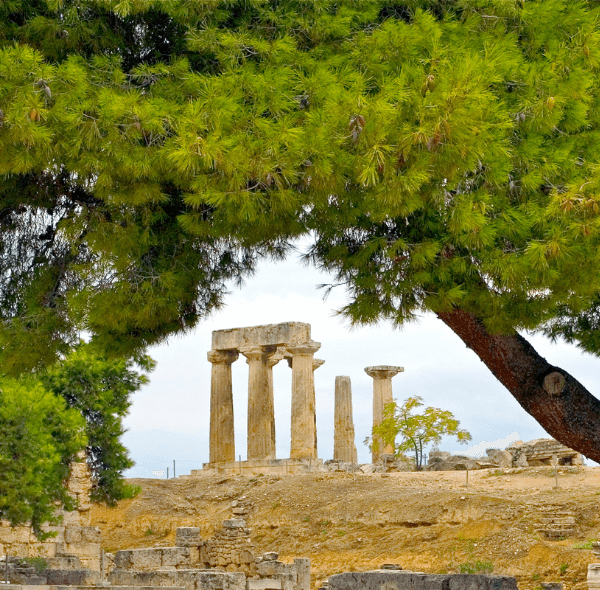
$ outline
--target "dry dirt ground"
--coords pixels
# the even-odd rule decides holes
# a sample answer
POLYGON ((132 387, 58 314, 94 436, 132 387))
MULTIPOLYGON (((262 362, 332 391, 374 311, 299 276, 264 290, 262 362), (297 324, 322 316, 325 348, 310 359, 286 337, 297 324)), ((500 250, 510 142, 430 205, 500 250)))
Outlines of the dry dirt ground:
POLYGON ((173 545, 176 526, 200 526, 203 539, 213 534, 223 519, 232 517, 232 503, 251 507, 247 518, 256 552, 278 551, 283 562, 298 557, 311 557, 314 587, 332 573, 376 569, 384 563, 395 563, 414 571, 437 573, 481 569, 517 577, 520 590, 535 590, 543 582, 561 581, 565 590, 586 590, 587 565, 596 561, 591 550, 581 546, 600 537, 600 468, 560 467, 556 489, 553 467, 471 471, 466 486, 466 472, 434 472, 356 475, 342 473, 275 476, 217 476, 163 480, 139 479, 129 481, 142 487, 140 495, 113 508, 94 506, 91 523, 101 528, 105 550, 173 545), (557 512, 571 512, 576 518, 577 532, 565 538, 549 539, 539 532, 539 519, 557 512))

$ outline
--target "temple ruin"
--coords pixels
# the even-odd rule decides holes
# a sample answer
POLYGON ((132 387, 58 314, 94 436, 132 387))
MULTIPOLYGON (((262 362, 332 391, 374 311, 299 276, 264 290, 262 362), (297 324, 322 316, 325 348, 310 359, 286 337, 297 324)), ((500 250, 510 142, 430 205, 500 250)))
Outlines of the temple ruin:
POLYGON ((309 324, 297 322, 284 323, 213 331, 212 348, 207 355, 211 365, 210 432, 209 463, 204 464, 203 470, 192 471, 193 476, 202 471, 257 473, 286 472, 293 473, 304 470, 308 467, 322 465, 322 460, 318 459, 315 404, 314 371, 326 361, 313 358, 321 344, 311 339, 311 328, 309 324), (275 425, 273 379, 273 367, 284 358, 292 370, 291 404, 292 408, 290 458, 277 460, 275 453, 275 425), (248 398, 247 461, 235 461, 235 439, 231 365, 242 354, 249 366, 248 398))

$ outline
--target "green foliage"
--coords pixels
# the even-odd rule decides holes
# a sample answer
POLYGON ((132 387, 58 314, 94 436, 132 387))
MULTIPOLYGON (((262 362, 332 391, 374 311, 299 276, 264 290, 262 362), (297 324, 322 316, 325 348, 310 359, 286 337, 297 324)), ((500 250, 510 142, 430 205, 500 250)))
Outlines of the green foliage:
POLYGON ((42 557, 30 557, 23 560, 27 563, 35 568, 35 573, 39 576, 47 569, 48 565, 47 560, 42 557))
POLYGON ((562 563, 560 566, 559 571, 560 569, 560 575, 564 575, 566 571, 569 567, 569 564, 567 563, 562 563))
POLYGON ((0 8, 0 262, 1 364, 14 373, 41 367, 72 347, 79 328, 87 329, 98 343, 120 354, 131 353, 191 327, 222 302, 227 281, 244 279, 261 256, 282 256, 292 238, 312 232, 316 240, 308 257, 349 289, 350 303, 343 311, 355 322, 410 321, 423 310, 442 311, 458 306, 482 318, 491 330, 542 329, 580 341, 591 350, 600 350, 594 331, 600 289, 598 176, 600 97, 597 18, 600 9, 595 2, 462 0, 351 1, 315 0, 178 0, 158 3, 153 0, 31 0, 4 2, 0 8))
POLYGON ((589 539, 591 540, 583 541, 579 542, 572 545, 572 549, 584 549, 591 550, 592 548, 592 543, 596 542, 598 540, 594 539, 589 539))
POLYGON ((395 400, 384 407, 384 420, 372 429, 372 436, 365 441, 371 449, 378 450, 380 445, 393 447, 396 456, 402 456, 403 451, 413 451, 415 455, 415 465, 417 470, 421 470, 426 447, 431 443, 439 443, 444 435, 455 436, 460 444, 466 444, 471 438, 470 432, 459 428, 459 421, 455 419, 452 413, 438 408, 428 407, 420 414, 412 414, 413 410, 423 405, 423 401, 420 396, 408 397, 400 407, 395 400), (396 441, 399 436, 401 441, 396 441))
POLYGON ((466 562, 458 565, 458 569, 459 573, 474 574, 489 574, 493 572, 494 566, 492 562, 486 561, 482 561, 478 560, 474 562, 466 562))
POLYGON ((56 508, 60 506, 70 509, 74 509, 74 500, 67 494, 64 483, 69 473, 69 461, 85 446, 84 421, 77 410, 68 408, 64 400, 48 391, 31 377, 16 380, 4 378, 0 382, 0 518, 8 521, 14 526, 30 523, 39 538, 43 539, 50 535, 42 530, 43 523, 57 523, 56 508))
MULTIPOLYGON (((63 361, 48 368, 40 377, 42 384, 56 395, 65 399, 68 407, 78 410, 85 420, 88 444, 86 448, 87 460, 92 470, 94 485, 92 491, 92 500, 114 504, 121 499, 133 497, 140 488, 124 484, 123 472, 134 465, 120 439, 121 435, 125 432, 122 423, 129 410, 131 403, 130 396, 149 381, 146 376, 135 371, 133 360, 108 358, 97 353, 88 345, 81 345, 63 361)), ((138 366, 147 371, 153 370, 154 362, 148 357, 137 358, 138 366)))

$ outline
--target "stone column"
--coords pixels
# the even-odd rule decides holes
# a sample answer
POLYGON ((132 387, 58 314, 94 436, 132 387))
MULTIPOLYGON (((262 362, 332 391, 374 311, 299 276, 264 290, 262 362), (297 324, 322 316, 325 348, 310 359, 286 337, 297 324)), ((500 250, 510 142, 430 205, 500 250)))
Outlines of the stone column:
POLYGON ((355 443, 355 433, 353 421, 351 382, 350 377, 346 376, 336 376, 335 381, 335 402, 334 425, 334 447, 333 458, 336 460, 351 463, 357 463, 357 451, 355 443))
POLYGON ((231 365, 239 356, 236 351, 216 350, 210 350, 207 356, 212 365, 211 376, 210 423, 210 444, 209 463, 231 462, 235 460, 234 410, 233 406, 231 365))
MULTIPOLYGON (((365 372, 373 378, 373 426, 379 425, 383 420, 383 414, 385 406, 389 403, 393 401, 391 379, 400 372, 404 371, 403 367, 395 366, 373 366, 365 368, 365 372)), ((383 454, 389 454, 393 453, 393 448, 389 445, 384 448, 380 440, 377 450, 372 451, 372 463, 378 462, 383 454)))
POLYGON ((283 353, 278 350, 275 354, 269 358, 267 362, 268 366, 268 389, 269 393, 268 404, 268 411, 271 418, 271 441, 273 452, 275 454, 276 446, 275 415, 274 410, 274 396, 273 373, 273 367, 284 358, 283 353))
POLYGON ((319 359, 313 359, 313 398, 315 401, 314 405, 315 409, 313 414, 314 420, 314 454, 315 458, 318 458, 317 437, 316 412, 316 393, 314 383, 314 371, 320 367, 325 363, 325 360, 319 359))
POLYGON ((315 421, 315 399, 313 361, 314 354, 320 347, 320 343, 312 341, 303 342, 286 347, 291 356, 292 376, 292 401, 291 430, 291 442, 290 457, 300 459, 311 459, 316 458, 315 447, 316 428, 315 421))
POLYGON ((249 368, 248 407, 247 460, 275 459, 275 449, 273 445, 272 436, 274 427, 273 406, 269 391, 269 374, 268 359, 277 351, 275 346, 253 346, 240 348, 240 353, 246 357, 249 368))

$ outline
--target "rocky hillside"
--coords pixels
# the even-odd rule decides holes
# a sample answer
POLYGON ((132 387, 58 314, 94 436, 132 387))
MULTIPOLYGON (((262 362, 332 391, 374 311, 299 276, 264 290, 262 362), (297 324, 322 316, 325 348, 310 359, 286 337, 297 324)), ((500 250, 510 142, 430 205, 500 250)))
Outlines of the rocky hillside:
POLYGON ((587 563, 594 562, 590 540, 600 538, 600 468, 560 467, 557 489, 553 467, 522 468, 470 471, 466 486, 466 472, 438 472, 379 474, 314 474, 287 476, 177 478, 169 480, 130 480, 143 488, 140 495, 113 508, 94 506, 92 516, 93 524, 102 528, 104 549, 112 551, 116 549, 172 545, 177 526, 200 526, 203 538, 212 535, 226 517, 246 517, 257 553, 277 550, 284 561, 297 557, 311 557, 315 584, 335 572, 374 569, 385 563, 396 563, 414 571, 433 572, 484 571, 512 575, 518 578, 520 590, 534 590, 543 582, 563 581, 565 590, 586 590, 587 563))

